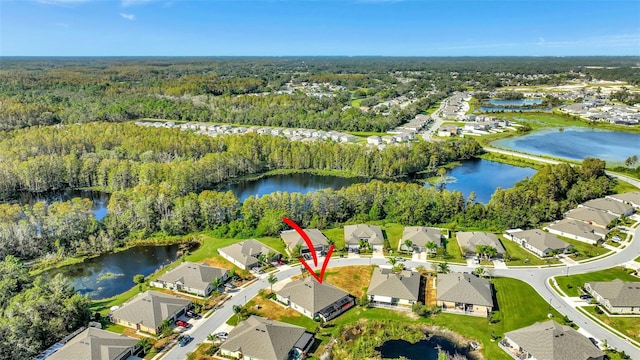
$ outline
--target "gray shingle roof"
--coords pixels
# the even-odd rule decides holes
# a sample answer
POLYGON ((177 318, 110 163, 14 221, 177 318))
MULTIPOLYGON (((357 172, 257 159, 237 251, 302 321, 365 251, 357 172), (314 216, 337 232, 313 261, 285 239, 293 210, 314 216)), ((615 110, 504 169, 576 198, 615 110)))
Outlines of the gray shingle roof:
POLYGON ((88 360, 114 360, 131 348, 136 346, 139 340, 134 338, 90 327, 74 337, 61 348, 46 359, 53 360, 85 359, 88 360))
POLYGON ((376 295, 409 300, 417 301, 419 297, 420 277, 419 273, 408 271, 402 271, 398 274, 396 274, 390 269, 378 268, 374 270, 367 293, 369 295, 376 295))
POLYGON ((566 214, 565 218, 573 219, 588 223, 591 222, 604 226, 608 225, 612 221, 618 217, 616 216, 601 210, 594 209, 587 207, 579 207, 574 209, 573 209, 566 214))
POLYGON ((245 266, 254 264, 258 262, 257 257, 260 253, 266 255, 272 250, 275 254, 279 254, 278 252, 271 248, 254 239, 250 239, 218 249, 219 252, 223 252, 245 266))
POLYGON ((510 339, 523 349, 534 356, 537 360, 586 360, 592 358, 601 358, 605 354, 597 348, 586 338, 570 327, 561 325, 554 321, 550 320, 542 323, 539 322, 527 327, 505 333, 505 337, 510 339))
POLYGON ((635 204, 635 206, 640 206, 640 192, 630 192, 626 193, 618 194, 607 196, 616 200, 632 204, 635 204))
POLYGON ((440 229, 438 229, 427 227, 405 227, 403 233, 401 240, 401 246, 407 248, 403 245, 406 240, 410 240, 415 246, 426 247, 427 242, 433 241, 439 248, 442 244, 442 237, 440 229))
POLYGON ((280 296, 288 298, 292 302, 315 314, 328 306, 349 295, 347 292, 325 282, 321 284, 311 277, 306 277, 290 282, 277 292, 280 296))
POLYGON ((491 285, 488 280, 480 278, 472 274, 464 273, 451 273, 447 274, 438 274, 437 279, 437 300, 457 302, 468 304, 480 305, 492 307, 493 303, 491 285))
POLYGON ((384 245, 384 240, 383 235, 380 227, 379 226, 364 224, 359 224, 357 225, 348 225, 344 227, 344 233, 345 241, 347 245, 355 245, 359 244, 359 239, 367 239, 370 245, 384 245))
POLYGON ((564 219, 555 223, 548 225, 547 228, 582 237, 596 241, 602 239, 604 235, 600 235, 608 233, 608 230, 597 228, 593 226, 583 222, 575 220, 568 219, 564 219))
POLYGON ((112 317, 132 323, 141 324, 150 328, 157 328, 161 325, 163 321, 173 316, 178 311, 192 302, 186 299, 154 291, 147 291, 140 294, 117 310, 113 311, 112 317))
POLYGON ((210 266, 205 264, 198 264, 191 262, 185 262, 158 278, 158 280, 168 283, 173 283, 180 282, 187 287, 204 290, 217 278, 222 279, 229 270, 210 266))
POLYGON ((513 236, 522 239, 526 239, 527 243, 539 250, 544 251, 548 249, 553 250, 559 250, 567 248, 569 244, 561 240, 556 236, 554 235, 539 229, 530 229, 532 230, 521 231, 512 233, 513 236))
POLYGON ((588 283, 592 289, 609 302, 614 307, 636 307, 640 306, 640 282, 625 282, 619 279, 607 282, 590 282, 588 283))
POLYGON ((265 360, 280 360, 285 359, 287 355, 297 342, 305 333, 305 329, 301 327, 256 316, 251 316, 246 320, 241 322, 233 329, 229 333, 227 340, 221 345, 221 349, 234 352, 240 351, 247 358, 257 358, 265 360))
POLYGON ((596 199, 590 200, 580 205, 584 206, 599 210, 608 211, 614 214, 618 214, 619 215, 624 214, 633 209, 631 206, 621 202, 614 200, 606 198, 600 198, 596 199))
MULTIPOLYGON (((299 235, 297 231, 293 230, 281 231, 281 237, 289 249, 294 249, 298 244, 302 245, 302 249, 309 249, 301 235, 299 235)), ((304 229, 304 230, 314 246, 314 247, 323 246, 328 246, 328 240, 324 234, 317 229, 304 229)))
POLYGON ((499 254, 504 254, 505 250, 503 246, 498 239, 495 234, 483 232, 457 232, 456 235, 459 246, 466 248, 470 252, 476 252, 476 247, 481 245, 484 246, 491 246, 495 248, 499 254))

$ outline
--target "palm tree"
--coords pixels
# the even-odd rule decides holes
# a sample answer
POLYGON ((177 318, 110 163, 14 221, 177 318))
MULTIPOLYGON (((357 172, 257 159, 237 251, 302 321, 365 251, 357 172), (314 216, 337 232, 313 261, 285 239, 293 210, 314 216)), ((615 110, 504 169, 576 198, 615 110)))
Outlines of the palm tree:
POLYGON ((264 264, 266 257, 264 254, 260 253, 257 257, 258 262, 264 264))
POLYGON ((412 252, 413 248, 413 242, 411 240, 407 239, 408 240, 405 240, 404 244, 408 251, 411 252, 412 252))
POLYGON ((386 260, 393 266, 395 266, 397 262, 397 260, 393 257, 391 257, 386 260))
POLYGON ((307 276, 308 270, 305 268, 307 267, 301 266, 300 268, 301 274, 303 278, 307 276))
POLYGON ((275 256, 276 255, 274 251, 269 251, 266 258, 266 261, 265 265, 269 265, 272 260, 275 256))
POLYGON ((294 248, 292 252, 291 257, 296 259, 300 257, 301 256, 302 246, 301 244, 297 244, 294 248))
POLYGON ((214 279, 211 284, 214 288, 217 291, 224 283, 224 281, 219 277, 214 278, 214 279))
POLYGON ((485 271, 484 267, 480 266, 481 267, 477 267, 474 271, 474 274, 481 277, 484 275, 485 275, 485 271))
POLYGON ((273 292, 272 289, 273 284, 275 284, 278 280, 274 273, 271 273, 267 280, 269 282, 270 286, 270 291, 273 292))
POLYGON ((240 320, 240 316, 243 310, 243 307, 238 305, 234 305, 233 308, 233 312, 237 315, 238 323, 240 320))
POLYGON ((433 254, 435 249, 437 249, 437 244, 435 242, 431 241, 430 241, 426 244, 426 248, 430 251, 427 252, 428 255, 432 255, 433 254))
POLYGON ((441 273, 447 274, 450 271, 449 266, 447 262, 443 262, 438 264, 438 271, 441 273))

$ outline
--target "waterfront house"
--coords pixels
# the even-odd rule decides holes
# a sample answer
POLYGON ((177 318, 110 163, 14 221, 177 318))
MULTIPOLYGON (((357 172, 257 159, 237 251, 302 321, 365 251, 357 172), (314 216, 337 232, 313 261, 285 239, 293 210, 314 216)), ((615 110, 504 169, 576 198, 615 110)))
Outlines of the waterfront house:
POLYGON ((275 261, 281 258, 281 254, 269 247, 254 239, 250 239, 218 249, 218 253, 224 258, 244 270, 251 269, 260 265, 259 257, 262 255, 265 256, 265 261, 275 261), (270 254, 274 255, 270 258, 266 258, 270 254))
POLYGON ((247 319, 241 322, 229 332, 227 339, 220 346, 220 354, 225 357, 235 359, 268 360, 277 360, 300 359, 304 358, 314 344, 314 336, 301 327, 252 315, 247 319))
POLYGON ((420 293, 421 274, 406 270, 395 273, 392 269, 382 268, 376 268, 374 271, 368 287, 367 295, 369 298, 371 306, 392 307, 410 309, 413 304, 418 301, 420 293))
POLYGON ((626 282, 618 279, 612 281, 602 282, 589 282, 585 283, 584 288, 588 292, 597 300, 599 304, 606 308, 610 313, 619 314, 640 314, 640 282, 626 282))
POLYGON ((162 323, 166 320, 172 323, 185 313, 191 306, 192 301, 175 296, 154 291, 147 291, 138 295, 111 313, 111 321, 116 324, 122 325, 126 327, 156 335, 160 333, 162 323))
POLYGON ((276 292, 277 300, 308 317, 312 319, 318 318, 326 322, 338 316, 355 305, 354 298, 345 291, 324 282, 319 284, 313 277, 308 277, 295 280, 287 284, 280 290, 276 292))
POLYGON ((214 289, 213 283, 216 279, 220 279, 223 283, 227 281, 229 272, 227 269, 213 267, 206 264, 198 264, 191 262, 183 262, 175 268, 164 274, 156 280, 149 282, 151 286, 170 289, 192 293, 201 296, 208 296, 214 289))
POLYGON ((437 274, 436 304, 444 311, 448 311, 465 314, 481 316, 486 316, 492 311, 493 307, 492 287, 488 280, 484 279, 472 274, 466 273, 451 273, 447 274, 437 274))

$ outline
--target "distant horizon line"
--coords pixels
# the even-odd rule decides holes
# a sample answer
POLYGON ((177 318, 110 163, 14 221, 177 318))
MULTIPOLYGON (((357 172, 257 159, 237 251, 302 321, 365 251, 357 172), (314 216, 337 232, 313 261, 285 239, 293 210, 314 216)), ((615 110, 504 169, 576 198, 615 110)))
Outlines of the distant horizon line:
POLYGON ((0 59, 13 58, 608 58, 624 57, 629 58, 640 58, 640 54, 635 55, 543 55, 539 56, 533 55, 0 55, 0 59))

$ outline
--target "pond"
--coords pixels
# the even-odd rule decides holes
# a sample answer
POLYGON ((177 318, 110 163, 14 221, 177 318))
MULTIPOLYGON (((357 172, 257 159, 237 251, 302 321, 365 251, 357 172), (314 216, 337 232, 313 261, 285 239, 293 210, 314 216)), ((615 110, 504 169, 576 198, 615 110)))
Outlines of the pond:
POLYGON ((93 204, 92 208, 95 219, 100 221, 107 215, 107 207, 109 198, 109 194, 103 192, 84 190, 78 190, 66 189, 68 190, 53 191, 42 193, 30 193, 24 192, 20 193, 15 201, 22 205, 27 204, 33 205, 37 202, 45 202, 50 203, 54 202, 67 201, 77 197, 90 199, 93 204))
POLYGON ((568 127, 563 129, 555 128, 541 130, 522 136, 502 139, 494 141, 490 144, 496 147, 539 155, 544 155, 575 160, 581 160, 587 157, 595 157, 606 161, 610 164, 620 165, 624 163, 625 159, 632 155, 640 155, 640 134, 587 128, 588 127, 568 127))
POLYGON ((307 173, 294 173, 290 174, 286 174, 267 176, 254 180, 240 182, 229 185, 221 191, 231 190, 241 202, 251 196, 259 197, 263 195, 279 191, 293 193, 293 192, 306 193, 328 188, 336 190, 358 183, 367 182, 365 178, 347 178, 335 176, 330 176, 318 175, 307 173))
POLYGON ((488 102, 493 105, 502 106, 518 106, 537 105, 542 104, 543 100, 541 99, 531 99, 511 100, 510 100, 489 99, 488 102))
POLYGON ((502 187, 503 189, 510 188, 517 182, 533 175, 537 171, 534 169, 515 166, 482 159, 475 159, 462 162, 462 164, 448 171, 445 176, 445 181, 444 188, 451 191, 456 190, 462 192, 466 199, 473 190, 476 194, 476 202, 481 203, 488 203, 492 195, 498 187, 502 187))
POLYGON ((43 275, 52 277, 59 273, 68 277, 77 291, 83 294, 87 294, 93 300, 112 297, 128 290, 134 286, 133 276, 137 274, 148 276, 160 268, 178 259, 179 244, 161 246, 144 246, 134 247, 120 252, 105 254, 87 260, 81 263, 66 266, 48 271, 43 275))
POLYGON ((452 341, 440 336, 433 335, 427 340, 422 340, 414 344, 408 342, 403 340, 393 340, 387 341, 375 349, 380 352, 383 359, 388 358, 398 358, 402 356, 408 359, 415 360, 438 360, 438 348, 452 355, 456 353, 463 355, 467 354, 469 350, 458 348, 452 341))

